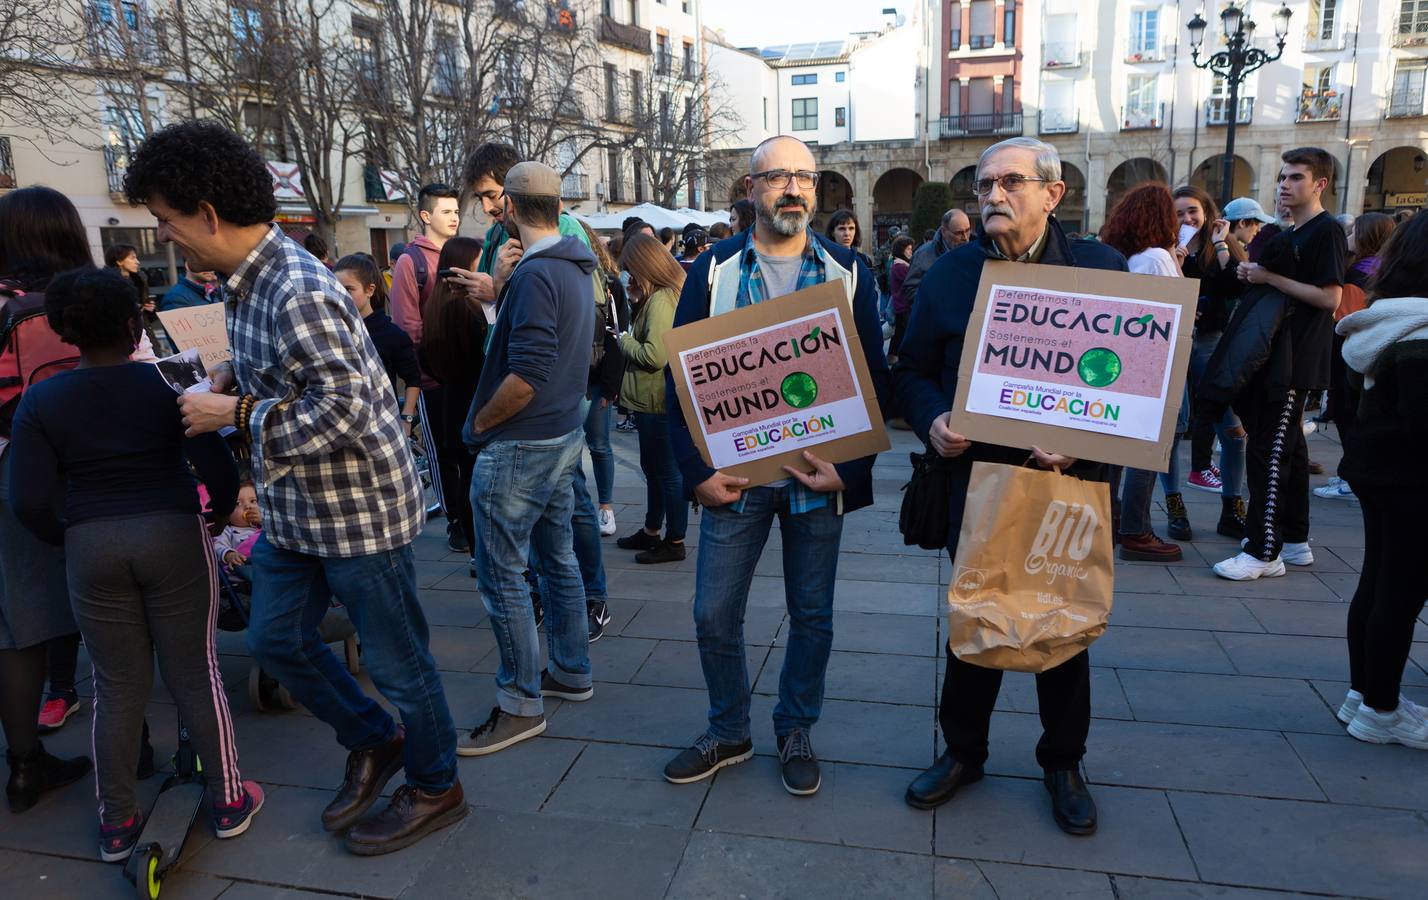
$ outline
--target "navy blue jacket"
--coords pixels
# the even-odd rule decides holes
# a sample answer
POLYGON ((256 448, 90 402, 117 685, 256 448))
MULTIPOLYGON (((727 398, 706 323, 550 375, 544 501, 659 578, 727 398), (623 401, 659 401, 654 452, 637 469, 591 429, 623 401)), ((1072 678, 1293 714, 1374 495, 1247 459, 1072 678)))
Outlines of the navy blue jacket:
MULTIPOLYGON (((885 354, 875 288, 875 277, 854 252, 810 231, 809 233, 838 264, 853 272, 856 265, 856 287, 853 301, 854 321, 880 407, 886 416, 891 408, 891 381, 885 354)), ((708 318, 710 305, 709 284, 711 266, 724 263, 745 247, 752 236, 742 232, 717 243, 698 258, 688 272, 675 314, 674 327, 708 318)), ((666 366, 666 401, 672 447, 683 476, 686 495, 692 497, 694 488, 716 473, 701 457, 682 413, 670 369, 666 366)), ((844 485, 842 513, 872 504, 872 472, 875 456, 868 456, 834 465, 844 485)))
POLYGON ((158 309, 164 311, 222 302, 224 298, 223 285, 219 284, 210 297, 206 292, 203 285, 193 281, 186 276, 181 278, 163 294, 158 303, 158 309))
MULTIPOLYGON (((953 407, 964 340, 984 264, 992 255, 992 244, 980 227, 975 239, 940 256, 920 284, 893 375, 899 411, 926 445, 932 421, 953 407)), ((949 505, 949 553, 955 556, 972 462, 979 461, 1021 465, 1030 455, 1026 449, 974 442, 964 454, 949 461, 952 489, 949 505)), ((1126 259, 1117 251, 1099 242, 1085 240, 1070 241, 1052 216, 1040 264, 1082 268, 1127 271, 1126 259)), ((1091 461, 1079 461, 1068 473, 1094 480, 1105 480, 1105 465, 1091 461)))

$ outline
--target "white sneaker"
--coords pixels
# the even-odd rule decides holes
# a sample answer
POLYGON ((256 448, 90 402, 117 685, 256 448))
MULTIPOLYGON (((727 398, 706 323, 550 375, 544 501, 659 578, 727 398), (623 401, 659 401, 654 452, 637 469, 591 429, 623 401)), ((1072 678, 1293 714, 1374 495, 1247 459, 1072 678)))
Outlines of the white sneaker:
MULTIPOLYGON (((1300 566, 1308 566, 1313 564, 1314 558, 1312 551, 1309 546, 1308 542, 1298 543, 1285 542, 1282 546, 1280 558, 1284 563, 1300 566)), ((1248 547, 1248 542, 1245 538, 1241 543, 1241 548, 1248 547)))
POLYGON ((1401 704, 1393 712, 1381 713, 1362 703, 1347 730, 1350 735, 1362 741, 1380 744, 1398 743, 1412 748, 1428 750, 1428 718, 1424 717, 1422 710, 1411 704, 1401 704))
POLYGON ((1339 477, 1335 476, 1324 485, 1313 490, 1314 496, 1324 499, 1335 499, 1350 500, 1357 499, 1349 484, 1339 477))
POLYGON ((1282 545, 1280 557, 1282 561, 1288 564, 1298 566, 1308 566, 1313 564, 1314 557, 1308 542, 1300 543, 1291 543, 1287 542, 1282 545))
POLYGON ((1302 430, 1305 437, 1309 436, 1315 433, 1317 429, 1317 424, 1312 420, 1304 420, 1302 423, 1302 430))
MULTIPOLYGON (((1337 718, 1346 725, 1352 722, 1363 701, 1363 695, 1358 691, 1351 689, 1347 692, 1346 697, 1337 714, 1337 718)), ((1405 696, 1400 693, 1399 700, 1400 707, 1408 707, 1417 711, 1420 716, 1424 715, 1424 709, 1405 696)))
POLYGON ((1234 557, 1214 564, 1213 571, 1220 577, 1236 581, 1246 581, 1255 580, 1261 577, 1278 577, 1286 574, 1283 559, 1277 558, 1270 562, 1264 562, 1246 553, 1241 552, 1234 557))
POLYGON ((611 509, 607 508, 601 508, 598 512, 599 531, 602 536, 611 536, 615 534, 617 529, 615 518, 611 509))

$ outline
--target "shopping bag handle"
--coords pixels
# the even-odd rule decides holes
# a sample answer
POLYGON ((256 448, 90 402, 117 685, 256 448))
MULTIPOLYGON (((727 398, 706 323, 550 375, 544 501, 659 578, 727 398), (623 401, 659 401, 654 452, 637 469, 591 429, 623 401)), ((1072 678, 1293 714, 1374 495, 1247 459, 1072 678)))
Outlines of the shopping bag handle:
MULTIPOLYGON (((1022 467, 1029 467, 1044 471, 1036 462, 1034 455, 1029 455, 1022 465, 1022 467)), ((1061 476, 1068 474, 1060 467, 1054 467, 1050 470, 1061 476)))

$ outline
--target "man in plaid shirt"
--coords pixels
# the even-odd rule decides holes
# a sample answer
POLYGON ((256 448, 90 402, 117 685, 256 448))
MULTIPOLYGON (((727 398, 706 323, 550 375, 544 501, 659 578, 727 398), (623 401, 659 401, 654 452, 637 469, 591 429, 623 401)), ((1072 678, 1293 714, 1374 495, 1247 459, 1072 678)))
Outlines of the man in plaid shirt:
POLYGON ((131 202, 145 204, 158 220, 158 239, 178 244, 189 263, 227 277, 225 309, 234 362, 213 372, 213 391, 179 398, 189 436, 233 426, 251 447, 252 471, 266 525, 250 557, 257 573, 247 640, 254 658, 316 716, 331 725, 349 754, 344 784, 321 818, 328 831, 347 831, 347 847, 361 856, 398 850, 465 816, 467 808, 455 768, 455 729, 428 644, 428 629, 417 595, 411 543, 425 522, 421 488, 380 360, 351 299, 325 266, 271 224, 276 211, 269 175, 260 156, 236 134, 215 124, 187 123, 165 129, 146 140, 130 164, 124 187, 131 202), (347 609, 362 641, 363 657, 377 690, 401 713, 402 726, 362 691, 316 630, 334 595, 347 609), (383 811, 363 819, 390 777, 405 767, 406 780, 383 811))

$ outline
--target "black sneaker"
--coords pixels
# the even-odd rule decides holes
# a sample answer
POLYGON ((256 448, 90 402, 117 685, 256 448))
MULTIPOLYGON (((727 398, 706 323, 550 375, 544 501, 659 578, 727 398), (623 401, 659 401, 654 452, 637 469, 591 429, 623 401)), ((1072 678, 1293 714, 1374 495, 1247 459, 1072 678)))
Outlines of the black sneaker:
POLYGON ((656 535, 651 535, 642 528, 628 536, 617 539, 617 546, 622 549, 644 551, 652 549, 663 541, 656 535))
POLYGON ((603 636, 605 628, 611 618, 608 608, 608 603, 604 600, 592 600, 587 602, 588 628, 589 642, 593 643, 597 641, 603 636))
POLYGON ((673 542, 661 540, 652 548, 636 554, 635 562, 639 564, 657 564, 682 561, 686 558, 686 549, 683 542, 673 542))
POLYGON ((589 700, 593 695, 593 686, 582 688, 570 687, 556 680, 547 670, 543 670, 541 678, 540 693, 542 697, 553 697, 578 702, 589 700))
POLYGON ((536 628, 540 629, 543 623, 544 614, 540 594, 532 589, 531 596, 534 619, 536 628))
POLYGON ((809 732, 800 729, 778 738, 779 755, 782 765, 782 780, 786 791, 796 796, 808 796, 816 793, 821 785, 821 775, 818 762, 812 747, 809 732))
POLYGON ((751 738, 736 745, 725 744, 706 733, 698 738, 693 746, 683 751, 666 765, 663 773, 666 780, 676 784, 690 783, 708 778, 721 768, 747 761, 753 755, 751 738))
POLYGON ((448 547, 452 552, 456 553, 471 554, 471 548, 463 532, 459 523, 449 520, 447 525, 448 547))

